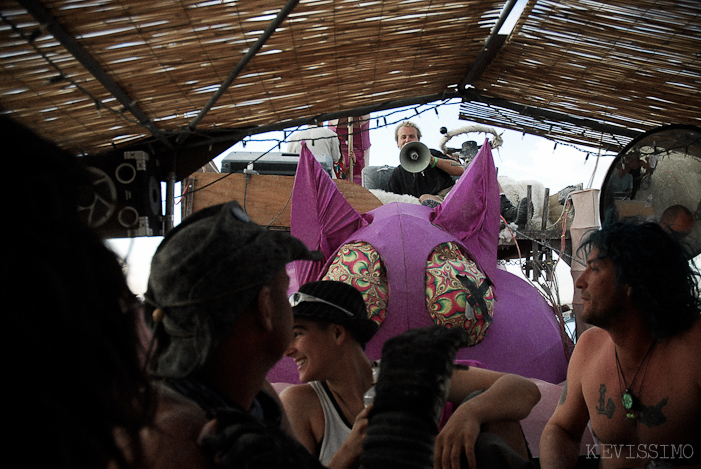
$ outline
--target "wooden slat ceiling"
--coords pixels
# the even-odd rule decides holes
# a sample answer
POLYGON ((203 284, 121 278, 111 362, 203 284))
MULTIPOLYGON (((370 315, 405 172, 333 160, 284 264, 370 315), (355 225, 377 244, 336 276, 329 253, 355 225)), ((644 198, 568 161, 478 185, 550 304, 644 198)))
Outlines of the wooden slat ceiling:
POLYGON ((576 119, 585 119, 631 131, 642 132, 660 125, 674 123, 701 124, 701 3, 697 0, 657 0, 653 1, 623 0, 612 2, 588 1, 540 1, 529 4, 517 29, 495 59, 474 85, 476 93, 485 98, 464 103, 462 114, 486 123, 552 137, 573 143, 605 143, 615 150, 630 139, 625 132, 595 132, 596 123, 583 124, 576 119), (543 114, 539 120, 529 115, 528 110, 550 110, 554 115, 543 114), (561 118, 561 114, 570 116, 569 122, 561 118))
POLYGON ((701 1, 640 0, 615 3, 615 7, 592 1, 529 1, 511 37, 490 49, 493 60, 482 60, 490 35, 505 1, 349 0, 218 0, 197 2, 188 0, 0 0, 0 111, 31 128, 44 137, 75 153, 95 154, 112 149, 145 149, 165 161, 181 178, 245 136, 309 122, 465 95, 462 118, 576 143, 606 143, 619 146, 640 131, 671 122, 700 124, 701 54, 701 1))

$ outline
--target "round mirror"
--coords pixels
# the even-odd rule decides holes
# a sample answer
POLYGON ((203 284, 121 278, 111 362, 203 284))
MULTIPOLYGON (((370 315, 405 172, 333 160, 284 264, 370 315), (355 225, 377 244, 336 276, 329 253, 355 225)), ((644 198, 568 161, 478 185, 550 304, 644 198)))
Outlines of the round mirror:
POLYGON ((701 128, 690 125, 670 125, 653 129, 632 140, 616 157, 607 173, 602 186, 600 201, 600 215, 603 222, 610 210, 615 210, 620 218, 638 217, 661 224, 688 246, 692 258, 701 252, 701 128))

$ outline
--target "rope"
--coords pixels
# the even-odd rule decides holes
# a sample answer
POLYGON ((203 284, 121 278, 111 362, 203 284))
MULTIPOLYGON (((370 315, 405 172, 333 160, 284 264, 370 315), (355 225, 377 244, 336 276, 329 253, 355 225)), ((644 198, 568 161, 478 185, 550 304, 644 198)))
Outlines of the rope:
POLYGON ((446 143, 453 137, 465 133, 477 132, 480 133, 490 133, 494 135, 494 139, 490 143, 492 149, 495 149, 502 145, 503 141, 500 134, 492 127, 476 124, 458 128, 447 132, 440 140, 440 148, 443 153, 447 154, 447 150, 446 143))

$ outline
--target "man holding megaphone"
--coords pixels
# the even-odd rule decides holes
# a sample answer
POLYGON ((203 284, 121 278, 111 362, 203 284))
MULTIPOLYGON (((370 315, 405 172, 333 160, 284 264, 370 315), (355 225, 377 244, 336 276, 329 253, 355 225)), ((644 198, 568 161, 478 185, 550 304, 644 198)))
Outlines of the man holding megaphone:
POLYGON ((400 150, 400 165, 394 169, 388 182, 388 191, 400 194, 408 194, 416 197, 425 205, 433 205, 440 203, 453 186, 455 182, 453 176, 459 177, 465 171, 460 162, 449 157, 437 150, 429 149, 420 142, 421 132, 417 125, 410 121, 402 121, 395 130, 395 139, 400 150))
MULTIPOLYGON (((453 176, 459 177, 464 172, 464 168, 459 161, 448 156, 437 150, 430 149, 420 142, 421 132, 417 125, 410 121, 402 121, 395 130, 395 139, 400 150, 400 165, 394 169, 387 183, 388 191, 400 194, 407 194, 417 197, 422 204, 433 207, 441 203, 456 181, 453 176)), ((520 202, 518 208, 511 203, 500 186, 500 213, 506 223, 516 222, 519 227, 523 228, 528 220, 527 199, 523 198, 520 202)))

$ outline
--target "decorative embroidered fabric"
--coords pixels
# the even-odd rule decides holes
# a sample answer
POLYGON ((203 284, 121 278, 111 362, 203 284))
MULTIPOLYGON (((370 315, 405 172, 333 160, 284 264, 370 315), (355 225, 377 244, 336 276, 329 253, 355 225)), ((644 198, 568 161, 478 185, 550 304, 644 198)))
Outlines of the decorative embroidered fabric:
POLYGON ((352 285, 361 292, 367 306, 369 319, 373 320, 379 325, 384 321, 387 310, 389 291, 386 271, 379 254, 371 244, 362 241, 346 244, 340 247, 323 280, 337 280, 352 285))
POLYGON ((427 308, 435 324, 451 327, 461 327, 468 331, 471 338, 469 346, 474 345, 483 339, 494 315, 494 292, 485 275, 480 271, 475 263, 464 255, 456 243, 449 242, 438 245, 428 258, 426 272, 426 294, 427 308))

